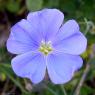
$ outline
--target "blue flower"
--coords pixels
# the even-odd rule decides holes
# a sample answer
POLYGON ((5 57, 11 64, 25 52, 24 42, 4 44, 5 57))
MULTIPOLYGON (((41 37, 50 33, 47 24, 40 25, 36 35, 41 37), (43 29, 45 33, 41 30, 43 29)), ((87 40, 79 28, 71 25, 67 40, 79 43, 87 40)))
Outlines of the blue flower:
POLYGON ((78 23, 74 20, 68 20, 65 24, 64 21, 64 14, 58 10, 56 9, 45 9, 40 11, 34 12, 32 12, 28 14, 27 19, 23 19, 17 23, 11 28, 11 32, 9 38, 7 42, 7 47, 8 51, 14 54, 16 54, 18 55, 14 58, 13 58, 11 63, 13 70, 18 76, 28 78, 34 83, 38 83, 42 81, 43 80, 47 69, 47 71, 51 81, 55 84, 63 84, 71 80, 74 74, 74 72, 81 68, 83 63, 82 59, 79 55, 85 51, 86 50, 87 42, 86 38, 84 36, 80 31, 78 23))

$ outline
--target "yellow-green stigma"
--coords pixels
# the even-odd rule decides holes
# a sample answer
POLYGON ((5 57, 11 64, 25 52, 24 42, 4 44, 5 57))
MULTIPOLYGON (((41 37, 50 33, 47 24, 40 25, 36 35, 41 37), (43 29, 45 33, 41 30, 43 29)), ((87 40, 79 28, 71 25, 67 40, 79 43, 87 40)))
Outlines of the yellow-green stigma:
POLYGON ((52 47, 50 42, 46 43, 43 41, 42 40, 40 47, 39 46, 39 51, 43 53, 44 55, 48 55, 52 50, 52 47))

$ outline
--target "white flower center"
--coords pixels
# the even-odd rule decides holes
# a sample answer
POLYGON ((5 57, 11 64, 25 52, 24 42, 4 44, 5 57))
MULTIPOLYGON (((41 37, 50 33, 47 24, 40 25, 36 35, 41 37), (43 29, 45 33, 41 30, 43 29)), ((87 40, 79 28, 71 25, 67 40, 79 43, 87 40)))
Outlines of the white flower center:
POLYGON ((53 49, 52 48, 51 42, 50 41, 46 43, 45 41, 42 41, 40 47, 39 46, 39 51, 43 53, 44 55, 48 55, 53 49))

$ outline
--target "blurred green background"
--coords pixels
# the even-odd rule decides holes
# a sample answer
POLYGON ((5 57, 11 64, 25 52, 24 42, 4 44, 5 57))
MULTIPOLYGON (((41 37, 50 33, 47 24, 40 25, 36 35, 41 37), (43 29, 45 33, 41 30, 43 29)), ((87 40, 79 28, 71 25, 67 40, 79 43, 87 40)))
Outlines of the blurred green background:
POLYGON ((0 95, 91 95, 95 95, 95 51, 95 7, 95 0, 0 0, 0 95), (77 72, 75 74, 72 80, 69 82, 63 85, 55 85, 50 82, 51 81, 45 80, 41 83, 36 85, 32 84, 28 79, 23 79, 16 76, 12 70, 11 65, 11 59, 16 55, 13 55, 7 52, 6 47, 6 41, 8 38, 10 31, 11 26, 13 25, 21 19, 25 18, 27 15, 29 11, 36 11, 44 8, 56 8, 63 12, 65 16, 65 21, 69 20, 70 19, 74 19, 79 23, 81 31, 82 31, 87 38, 88 40, 88 46, 86 52, 81 55, 84 61, 84 64, 82 68, 77 72))

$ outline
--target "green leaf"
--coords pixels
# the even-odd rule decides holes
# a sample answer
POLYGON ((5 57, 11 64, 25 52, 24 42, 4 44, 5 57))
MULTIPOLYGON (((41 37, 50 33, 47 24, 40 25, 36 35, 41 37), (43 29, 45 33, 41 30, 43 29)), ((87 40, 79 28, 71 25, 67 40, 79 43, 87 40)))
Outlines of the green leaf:
POLYGON ((95 43, 95 33, 94 35, 88 32, 87 36, 88 42, 88 43, 92 44, 95 43))
POLYGON ((45 1, 44 7, 51 8, 58 7, 59 5, 59 0, 47 0, 47 2, 45 1))
POLYGON ((92 95, 93 91, 93 89, 86 85, 84 85, 81 89, 81 93, 80 91, 81 94, 79 95, 92 95))
POLYGON ((6 5, 7 10, 14 13, 19 11, 20 7, 20 4, 17 2, 13 0, 9 0, 7 6, 6 5))
POLYGON ((36 11, 41 9, 42 8, 43 0, 26 0, 26 5, 28 10, 31 11, 36 11))
POLYGON ((15 85, 19 87, 22 92, 27 93, 27 92, 23 87, 19 80, 18 79, 14 77, 12 69, 11 70, 10 64, 6 63, 1 63, 0 66, 0 71, 2 71, 2 73, 3 73, 7 76, 13 81, 15 85))

